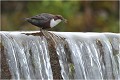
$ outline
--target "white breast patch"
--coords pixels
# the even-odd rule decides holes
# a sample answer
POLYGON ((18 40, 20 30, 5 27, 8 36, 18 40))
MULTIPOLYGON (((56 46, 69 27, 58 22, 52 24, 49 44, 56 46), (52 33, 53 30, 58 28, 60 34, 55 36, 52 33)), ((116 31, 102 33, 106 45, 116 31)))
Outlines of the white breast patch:
POLYGON ((51 18, 50 25, 51 28, 55 26, 62 21, 61 20, 61 19, 56 20, 52 19, 51 18))

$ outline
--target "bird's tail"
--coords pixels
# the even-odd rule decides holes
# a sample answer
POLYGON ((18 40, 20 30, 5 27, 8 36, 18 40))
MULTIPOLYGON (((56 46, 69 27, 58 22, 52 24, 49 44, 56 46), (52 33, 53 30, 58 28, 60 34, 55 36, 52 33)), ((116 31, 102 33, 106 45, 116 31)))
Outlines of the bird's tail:
POLYGON ((23 21, 18 27, 21 27, 26 24, 29 18, 22 18, 22 22, 23 21))
POLYGON ((28 21, 30 19, 28 18, 23 18, 23 20, 28 21))

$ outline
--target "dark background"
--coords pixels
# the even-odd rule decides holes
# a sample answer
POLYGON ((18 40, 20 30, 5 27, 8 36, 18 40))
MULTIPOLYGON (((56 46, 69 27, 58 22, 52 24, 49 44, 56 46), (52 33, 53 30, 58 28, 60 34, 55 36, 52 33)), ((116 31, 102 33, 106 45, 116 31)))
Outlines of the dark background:
POLYGON ((21 25, 25 22, 24 19, 25 17, 29 17, 42 13, 60 14, 61 15, 68 20, 68 22, 67 24, 61 23, 55 27, 48 30, 58 31, 62 31, 69 32, 67 31, 76 32, 119 32, 119 1, 65 1, 59 0, 61 1, 1 1, 1 25, 2 23, 1 30, 4 31, 19 31, 38 30, 40 29, 26 22, 24 25, 21 25))

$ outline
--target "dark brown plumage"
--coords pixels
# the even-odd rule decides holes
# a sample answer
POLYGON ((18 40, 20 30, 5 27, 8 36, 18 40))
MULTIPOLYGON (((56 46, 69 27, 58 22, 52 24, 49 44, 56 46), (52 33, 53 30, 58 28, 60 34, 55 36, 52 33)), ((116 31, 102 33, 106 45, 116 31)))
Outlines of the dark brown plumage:
POLYGON ((43 29, 51 28, 57 25, 58 23, 62 21, 64 21, 65 23, 66 19, 63 18, 61 15, 52 15, 53 14, 43 13, 29 18, 25 18, 26 21, 28 21, 30 23, 43 29), (57 23, 55 23, 55 20, 57 23), (59 22, 56 21, 59 21, 59 22), (51 21, 52 20, 52 21, 51 21), (54 25, 53 24, 54 24, 54 25), (52 25, 53 25, 53 26, 52 25))

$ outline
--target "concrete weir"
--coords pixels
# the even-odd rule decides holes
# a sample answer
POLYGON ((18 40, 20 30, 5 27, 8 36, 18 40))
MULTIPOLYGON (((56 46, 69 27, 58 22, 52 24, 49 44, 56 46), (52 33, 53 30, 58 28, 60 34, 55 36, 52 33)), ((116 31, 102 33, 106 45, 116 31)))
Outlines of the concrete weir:
POLYGON ((78 32, 61 32, 45 31, 41 32, 37 31, 29 31, 21 32, 15 31, 11 32, 7 31, 2 31, 0 32, 1 38, 0 36, 0 41, 1 47, 0 45, 1 51, 1 79, 18 79, 16 80, 24 79, 28 79, 30 80, 35 79, 39 79, 43 80, 45 79, 49 80, 58 79, 65 79, 63 80, 70 79, 84 79, 88 80, 93 79, 113 79, 117 80, 120 79, 120 34, 118 33, 94 33, 86 32, 88 33, 78 32))

